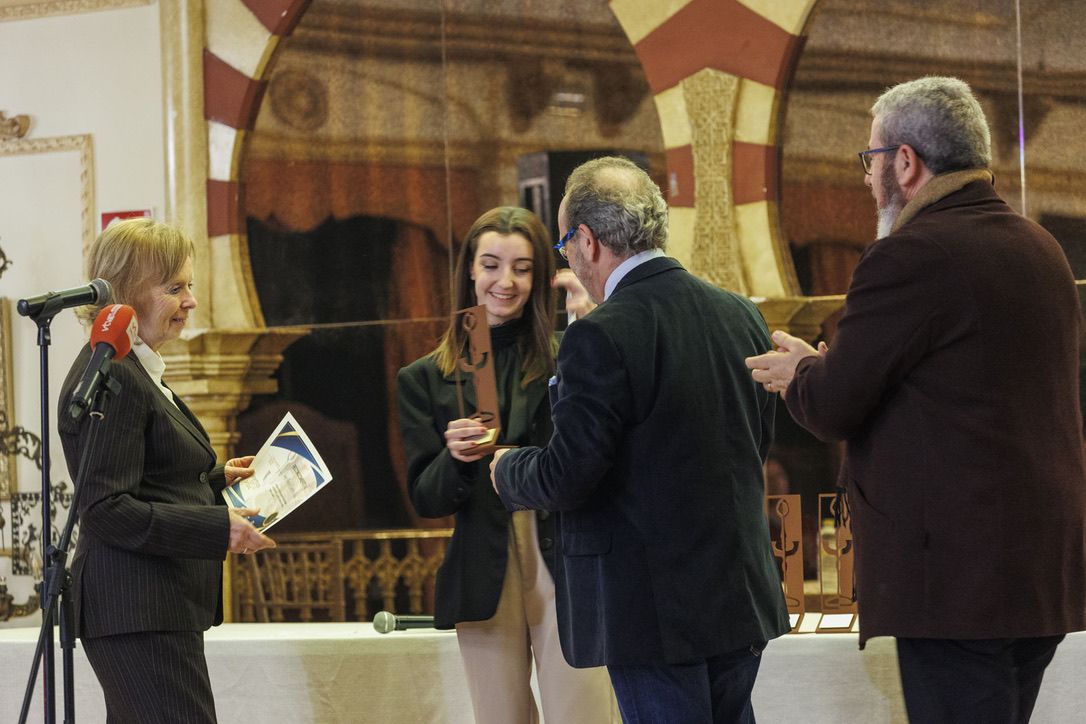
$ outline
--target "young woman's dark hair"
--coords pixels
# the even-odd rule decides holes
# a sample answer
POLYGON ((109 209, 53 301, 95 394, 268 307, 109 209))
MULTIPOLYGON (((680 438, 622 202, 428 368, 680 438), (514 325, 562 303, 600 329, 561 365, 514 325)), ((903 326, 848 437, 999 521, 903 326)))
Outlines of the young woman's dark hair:
MULTIPOLYGON (((531 244, 533 251, 532 289, 523 314, 530 319, 530 330, 521 341, 523 361, 521 384, 525 385, 534 379, 549 377, 553 372, 557 347, 554 339, 555 317, 555 292, 551 282, 555 272, 555 266, 549 234, 537 215, 527 209, 507 206, 495 208, 482 214, 472 226, 459 253, 455 274, 454 298, 458 310, 478 305, 471 273, 480 236, 491 231, 501 234, 520 234, 531 244)), ((466 335, 460 325, 451 323, 431 356, 443 374, 450 374, 464 350, 466 335)))

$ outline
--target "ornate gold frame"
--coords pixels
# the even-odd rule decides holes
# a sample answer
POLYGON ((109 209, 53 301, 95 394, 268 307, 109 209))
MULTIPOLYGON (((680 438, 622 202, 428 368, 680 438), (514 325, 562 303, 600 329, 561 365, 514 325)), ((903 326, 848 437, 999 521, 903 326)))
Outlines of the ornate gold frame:
MULTIPOLYGON (((53 152, 79 152, 80 195, 82 250, 84 255, 95 237, 95 217, 94 171, 92 137, 87 134, 35 139, 22 139, 0 142, 0 157, 53 152)), ((11 356, 11 311, 10 300, 0 298, 0 406, 8 415, 8 424, 14 424, 14 378, 11 356)), ((11 495, 16 492, 16 456, 12 454, 0 457, 0 500, 10 500, 11 495)), ((4 7, 0 7, 0 20, 5 18, 4 7)), ((0 552, 4 555, 11 555, 9 550, 0 552)))
POLYGON ((151 0, 62 0, 13 2, 10 0, 0 5, 0 21, 19 20, 58 15, 64 15, 144 5, 150 4, 151 0))
POLYGON ((80 170, 81 225, 83 244, 82 251, 85 255, 95 237, 95 229, 94 206, 95 202, 94 187, 94 170, 92 136, 88 134, 32 139, 22 139, 0 143, 0 157, 27 154, 75 151, 79 152, 80 170))

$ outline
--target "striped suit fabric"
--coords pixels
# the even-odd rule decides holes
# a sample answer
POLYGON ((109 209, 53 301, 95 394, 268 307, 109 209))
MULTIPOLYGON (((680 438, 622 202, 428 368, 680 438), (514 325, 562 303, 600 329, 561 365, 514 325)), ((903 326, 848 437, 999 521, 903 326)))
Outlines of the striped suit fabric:
POLYGON ((216 722, 215 708, 203 648, 203 632, 142 632, 82 639, 83 648, 106 695, 108 724, 126 724, 130 722, 164 723, 173 722, 189 724, 216 722))

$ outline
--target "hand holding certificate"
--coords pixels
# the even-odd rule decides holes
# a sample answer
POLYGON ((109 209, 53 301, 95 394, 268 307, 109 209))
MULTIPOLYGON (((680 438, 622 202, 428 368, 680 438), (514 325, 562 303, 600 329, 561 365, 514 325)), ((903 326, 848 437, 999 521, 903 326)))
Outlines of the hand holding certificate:
POLYGON ((331 474, 313 444, 289 411, 273 432, 252 461, 253 475, 238 480, 224 489, 222 495, 231 508, 259 509, 259 514, 248 518, 259 530, 265 531, 288 515, 306 500, 332 480, 331 474))

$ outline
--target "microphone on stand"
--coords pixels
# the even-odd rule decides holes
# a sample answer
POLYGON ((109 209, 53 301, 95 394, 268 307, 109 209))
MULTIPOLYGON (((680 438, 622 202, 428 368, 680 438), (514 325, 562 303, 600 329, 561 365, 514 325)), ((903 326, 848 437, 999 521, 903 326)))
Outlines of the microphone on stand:
POLYGON ((134 309, 128 305, 117 304, 102 308, 95 321, 91 331, 90 344, 93 350, 92 355, 82 378, 72 394, 68 410, 73 419, 79 419, 91 405, 100 387, 108 377, 109 368, 114 359, 121 359, 129 353, 137 333, 137 322, 134 309))
POLYGON ((393 631, 401 631, 409 629, 434 628, 434 617, 422 615, 395 615, 386 611, 380 611, 374 616, 373 626, 376 631, 383 634, 393 631))
POLYGON ((17 310, 20 315, 36 318, 44 313, 50 316, 66 308, 75 307, 91 304, 100 304, 107 303, 113 298, 113 291, 111 285, 106 280, 100 278, 92 280, 89 284, 74 288, 54 292, 50 292, 18 301, 17 310))

